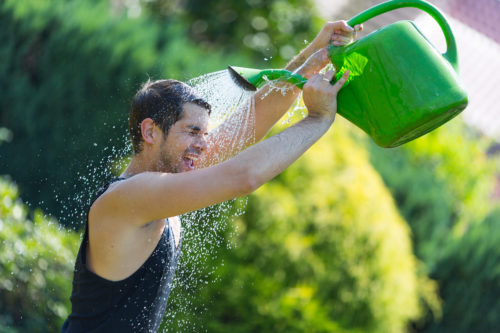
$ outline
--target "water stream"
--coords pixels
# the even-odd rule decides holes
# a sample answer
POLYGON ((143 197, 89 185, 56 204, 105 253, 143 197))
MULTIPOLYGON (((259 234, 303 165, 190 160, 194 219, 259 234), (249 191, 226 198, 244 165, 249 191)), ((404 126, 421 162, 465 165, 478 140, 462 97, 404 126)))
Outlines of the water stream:
MULTIPOLYGON (((232 218, 245 212, 246 198, 226 202, 181 216, 183 239, 182 254, 173 283, 172 291, 164 319, 165 327, 173 327, 188 332, 201 332, 206 330, 201 321, 194 321, 185 316, 186 313, 201 313, 209 309, 209 304, 201 304, 198 300, 200 290, 218 281, 217 273, 223 263, 219 258, 220 251, 231 248, 231 243, 227 241, 234 230, 230 224, 232 218)), ((255 118, 254 99, 256 98, 253 92, 244 91, 233 82, 227 69, 198 77, 186 82, 212 106, 210 121, 210 132, 216 145, 230 147, 231 155, 214 155, 212 165, 220 162, 236 154, 255 142, 254 124, 255 118)), ((93 195, 102 184, 102 179, 110 179, 119 175, 129 162, 132 152, 127 133, 123 133, 123 146, 118 148, 110 144, 110 147, 91 147, 91 149, 103 149, 107 157, 98 162, 87 161, 87 174, 78 176, 78 182, 85 186, 85 191, 76 194, 74 198, 58 199, 61 205, 61 215, 66 217, 76 230, 86 217, 87 212, 83 208, 89 206, 93 195), (65 204, 66 200, 74 200, 79 203, 79 209, 69 210, 65 204)), ((291 88, 277 82, 269 82, 267 91, 260 94, 258 98, 264 98, 273 91, 277 91, 284 95, 291 88)), ((289 118, 298 110, 303 113, 303 108, 297 102, 289 113, 289 118)))
MULTIPOLYGON (((198 300, 200 290, 208 285, 216 282, 218 278, 216 273, 219 269, 218 253, 220 249, 230 249, 231 245, 227 240, 228 232, 232 232, 228 225, 232 217, 244 213, 246 199, 239 199, 226 202, 181 216, 183 237, 182 255, 174 278, 172 292, 164 319, 166 327, 176 327, 184 331, 200 332, 205 330, 203 323, 186 319, 185 313, 200 313, 208 310, 209 304, 201 304, 198 300)), ((253 130, 255 118, 254 111, 253 94, 242 90, 234 84, 227 70, 223 70, 198 77, 186 82, 202 97, 211 105, 210 128, 216 145, 229 146, 233 156, 255 141, 255 135, 253 130)), ((209 164, 216 164, 231 156, 214 155, 213 160, 209 164)))
MULTIPOLYGON (((219 259, 220 252, 231 248, 232 233, 236 231, 231 224, 231 220, 237 216, 244 213, 246 205, 246 198, 226 202, 181 216, 183 227, 183 242, 182 255, 174 281, 171 297, 164 321, 167 328, 163 331, 178 330, 189 332, 202 332, 206 330, 201 319, 197 321, 185 316, 187 312, 200 314, 209 310, 210 304, 200 304, 199 299, 200 290, 219 280, 218 272, 225 262, 219 259)), ((257 95, 239 88, 232 80, 227 69, 193 79, 188 82, 196 91, 200 95, 212 105, 211 124, 211 132, 214 136, 217 145, 229 146, 232 152, 231 156, 221 156, 215 155, 211 164, 216 164, 228 158, 254 143, 255 139, 254 127, 255 115, 255 98, 265 98, 272 92, 277 92, 283 95, 287 94, 291 89, 290 85, 268 80, 267 88, 257 95)), ((304 116, 304 107, 297 101, 292 107, 284 122, 288 122, 291 117, 298 111, 304 116)))

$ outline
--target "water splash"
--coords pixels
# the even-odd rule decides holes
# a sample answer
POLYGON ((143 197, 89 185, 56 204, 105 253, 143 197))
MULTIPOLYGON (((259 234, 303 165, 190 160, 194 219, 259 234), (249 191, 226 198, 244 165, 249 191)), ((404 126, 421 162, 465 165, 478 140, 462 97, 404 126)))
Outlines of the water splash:
POLYGON ((240 107, 238 117, 242 120, 248 120, 251 110, 243 110, 240 108, 246 104, 254 94, 239 88, 233 81, 228 70, 222 70, 193 78, 187 82, 196 92, 200 96, 206 100, 212 106, 212 112, 210 118, 212 128, 218 127, 231 115, 240 107))
MULTIPOLYGON (((226 202, 181 216, 183 237, 182 253, 173 282, 172 291, 164 318, 164 332, 175 326, 182 331, 206 331, 202 322, 191 321, 183 314, 208 311, 209 304, 201 304, 198 300, 200 290, 208 287, 219 280, 217 273, 223 263, 219 259, 221 250, 231 249, 231 233, 236 231, 230 224, 231 219, 244 213, 246 198, 226 202)), ((187 82, 194 90, 212 106, 210 133, 216 146, 229 147, 228 154, 214 154, 210 163, 216 164, 236 154, 255 142, 255 107, 254 94, 243 90, 234 84, 228 71, 224 70, 195 78, 187 82)), ((101 160, 86 160, 86 172, 78 175, 73 188, 85 188, 71 198, 58 198, 61 208, 61 214, 66 220, 65 224, 77 230, 85 223, 87 212, 84 208, 90 206, 95 194, 104 183, 118 176, 128 164, 132 155, 132 148, 129 142, 128 133, 124 130, 123 136, 111 140, 109 146, 91 145, 90 149, 101 153, 106 157, 101 160), (68 205, 70 201, 79 205, 68 205)), ((282 88, 279 83, 271 83, 268 91, 263 98, 276 89, 285 94, 287 90, 282 88)))
POLYGON ((294 103, 287 112, 286 116, 284 118, 281 122, 282 125, 288 125, 295 116, 295 115, 299 115, 299 117, 304 118, 307 116, 307 109, 303 103, 302 100, 302 93, 301 91, 298 97, 295 101, 294 103))
MULTIPOLYGON (((284 96, 293 91, 294 86, 288 83, 282 81, 278 79, 271 80, 264 74, 263 78, 266 82, 266 91, 259 97, 262 99, 266 98, 270 94, 273 92, 277 92, 284 96)), ((306 117, 306 107, 301 103, 302 97, 302 93, 301 91, 298 97, 288 111, 281 123, 283 125, 290 123, 295 114, 300 113, 302 118, 306 117)))
MULTIPOLYGON (((222 252, 231 248, 231 244, 228 240, 232 239, 237 229, 231 225, 231 219, 244 214, 247 202, 245 198, 223 203, 181 216, 183 227, 183 241, 182 254, 173 283, 172 291, 162 327, 164 332, 174 331, 199 332, 208 331, 201 319, 210 308, 210 304, 200 302, 200 295, 212 285, 220 281, 219 271, 224 264, 222 252)), ((284 96, 293 90, 293 86, 277 80, 269 80, 265 78, 267 85, 256 97, 251 93, 238 88, 231 79, 228 71, 224 70, 199 77, 187 82, 204 98, 212 105, 211 126, 215 141, 217 145, 230 147, 231 155, 215 155, 210 163, 215 164, 232 156, 255 142, 254 124, 255 118, 255 98, 263 99, 273 92, 277 92, 284 96)), ((287 123, 298 112, 305 118, 305 107, 298 98, 288 113, 287 123)))
MULTIPOLYGON (((210 304, 202 304, 199 299, 200 292, 219 280, 218 273, 223 262, 219 261, 220 252, 232 248, 228 241, 235 229, 230 226, 232 218, 243 214, 247 199, 239 199, 226 202, 180 216, 183 227, 183 239, 182 254, 173 283, 171 298, 164 317, 163 330, 202 332, 207 330, 201 321, 192 320, 184 314, 202 313, 208 310, 210 304)), ((225 147, 228 153, 213 154, 209 164, 213 165, 233 156, 255 142, 255 109, 254 96, 252 92, 247 92, 235 85, 228 71, 226 70, 204 75, 193 79, 187 83, 203 98, 212 106, 210 129, 211 143, 218 147, 225 147)))
MULTIPOLYGON (((215 144, 232 147, 233 155, 254 142, 253 123, 253 94, 240 89, 233 83, 227 70, 202 75, 187 82, 197 93, 211 104, 212 108, 210 129, 214 136, 216 136, 215 144), (225 135, 217 135, 221 133, 220 125, 224 124, 232 130, 225 132, 225 135)), ((129 141, 128 130, 124 127, 122 135, 109 139, 109 145, 104 146, 93 144, 89 147, 88 156, 104 156, 101 160, 89 159, 85 161, 85 171, 77 174, 73 184, 61 184, 65 187, 71 185, 74 196, 67 198, 60 197, 54 188, 54 196, 60 207, 59 213, 61 224, 69 227, 74 230, 80 230, 85 223, 87 212, 84 208, 90 206, 95 194, 103 184, 120 175, 130 161, 132 154, 132 147, 129 141)), ((215 156, 212 164, 220 162, 229 156, 215 156)), ((103 124, 104 129, 112 126, 114 131, 116 125, 103 124)), ((75 161, 75 163, 82 163, 82 161, 75 161)), ((81 160, 85 160, 84 155, 81 160)))
MULTIPOLYGON (((62 186, 72 186, 74 196, 66 198, 59 197, 57 193, 54 193, 54 197, 60 206, 59 217, 61 224, 61 230, 63 225, 76 231, 81 229, 85 224, 87 216, 87 211, 86 207, 90 207, 96 193, 104 184, 119 176, 128 164, 132 155, 132 147, 129 141, 128 132, 124 132, 121 136, 109 139, 110 145, 101 147, 95 144, 90 147, 88 154, 94 156, 105 156, 101 159, 90 159, 85 161, 85 157, 81 156, 85 164, 85 171, 81 173, 76 174, 75 180, 71 185, 64 181, 62 186)), ((104 127, 108 126, 105 122, 104 127)), ((82 161, 77 162, 82 164, 82 161)))

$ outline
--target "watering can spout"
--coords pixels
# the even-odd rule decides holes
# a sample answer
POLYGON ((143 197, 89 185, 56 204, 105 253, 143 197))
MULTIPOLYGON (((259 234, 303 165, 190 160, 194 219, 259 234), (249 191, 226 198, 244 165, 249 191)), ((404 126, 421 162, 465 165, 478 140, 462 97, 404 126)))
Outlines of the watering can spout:
POLYGON ((261 70, 232 66, 228 66, 228 70, 231 77, 235 84, 241 88, 247 91, 257 91, 257 83, 260 79, 261 74, 260 76, 261 70))
POLYGON ((232 66, 228 66, 229 73, 234 82, 241 88, 248 91, 255 91, 270 81, 284 81, 295 85, 301 89, 307 81, 307 79, 298 74, 289 71, 284 69, 267 69, 263 70, 232 66))

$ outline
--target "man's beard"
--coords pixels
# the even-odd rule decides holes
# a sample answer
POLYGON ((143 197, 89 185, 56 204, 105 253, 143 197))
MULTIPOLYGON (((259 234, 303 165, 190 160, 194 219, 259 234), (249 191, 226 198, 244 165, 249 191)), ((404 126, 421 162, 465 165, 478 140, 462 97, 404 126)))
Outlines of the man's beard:
POLYGON ((177 173, 181 172, 181 171, 177 163, 177 167, 172 158, 168 155, 165 142, 164 140, 160 148, 160 155, 158 159, 157 165, 158 171, 168 173, 177 173))

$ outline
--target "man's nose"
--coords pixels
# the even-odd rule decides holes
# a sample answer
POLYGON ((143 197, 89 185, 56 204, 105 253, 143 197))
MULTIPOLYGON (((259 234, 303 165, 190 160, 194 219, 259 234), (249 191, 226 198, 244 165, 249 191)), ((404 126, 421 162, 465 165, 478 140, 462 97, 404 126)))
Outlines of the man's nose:
POLYGON ((193 145, 195 148, 200 150, 203 151, 207 149, 207 141, 204 135, 201 135, 197 137, 194 142, 193 145))

